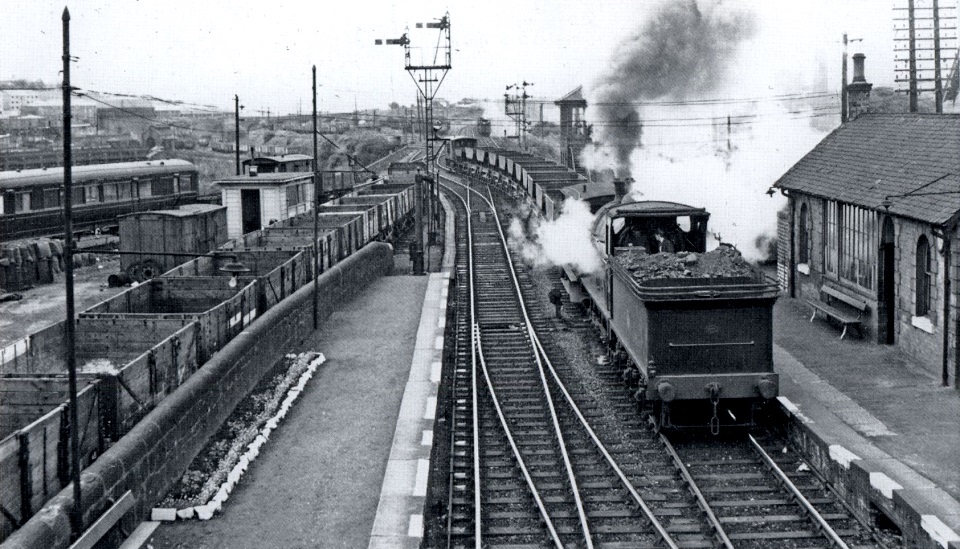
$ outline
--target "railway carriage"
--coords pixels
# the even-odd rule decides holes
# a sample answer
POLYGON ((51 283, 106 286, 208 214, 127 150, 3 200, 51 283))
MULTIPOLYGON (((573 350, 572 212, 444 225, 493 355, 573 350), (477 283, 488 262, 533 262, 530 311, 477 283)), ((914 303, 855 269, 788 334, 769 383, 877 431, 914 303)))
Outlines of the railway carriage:
MULTIPOLYGON (((196 202, 198 194, 198 170, 192 163, 182 160, 147 161, 78 166, 72 168, 72 185, 73 225, 75 231, 111 231, 117 227, 117 216, 142 211, 175 208, 179 205, 196 202)), ((0 241, 5 241, 42 236, 58 236, 63 234, 63 167, 0 172, 0 241)))

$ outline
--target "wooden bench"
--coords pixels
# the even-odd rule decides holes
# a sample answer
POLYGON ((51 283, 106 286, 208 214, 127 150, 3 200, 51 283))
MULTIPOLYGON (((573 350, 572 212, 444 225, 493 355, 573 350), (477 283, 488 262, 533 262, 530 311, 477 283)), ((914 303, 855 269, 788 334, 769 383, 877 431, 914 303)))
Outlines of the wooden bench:
POLYGON ((827 301, 806 299, 807 303, 811 306, 813 310, 810 322, 814 320, 818 311, 824 313, 827 317, 835 319, 843 325, 843 330, 840 337, 841 341, 847 333, 848 327, 855 326, 861 338, 863 336, 862 319, 863 314, 867 309, 867 302, 861 299, 850 296, 828 286, 823 286, 820 291, 827 296, 827 301), (831 305, 834 300, 838 301, 849 307, 857 313, 854 317, 853 312, 846 312, 831 305))

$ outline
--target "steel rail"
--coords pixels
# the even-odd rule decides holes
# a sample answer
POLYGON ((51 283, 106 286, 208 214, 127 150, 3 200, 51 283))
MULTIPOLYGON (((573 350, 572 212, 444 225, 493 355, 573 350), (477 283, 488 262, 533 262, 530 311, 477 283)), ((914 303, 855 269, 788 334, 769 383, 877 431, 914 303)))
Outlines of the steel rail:
MULTIPOLYGON (((492 199, 486 197, 471 187, 460 184, 451 178, 447 177, 449 181, 459 184, 470 192, 477 194, 489 207, 493 213, 501 243, 517 294, 517 301, 524 319, 527 333, 538 367, 538 371, 550 411, 559 450, 564 462, 568 480, 576 505, 586 547, 590 549, 594 547, 587 520, 586 512, 574 474, 571 460, 563 437, 558 415, 550 393, 543 365, 535 347, 536 334, 524 302, 522 293, 499 217, 492 199)), ((495 391, 487 369, 481 346, 480 358, 490 391, 505 431, 506 431, 513 447, 512 437, 496 398, 495 391)), ((552 531, 552 523, 546 514, 545 508, 540 508, 552 531)), ((516 456, 520 464, 525 463, 517 452, 516 456)), ((478 347, 479 345, 479 325, 476 329, 478 347)), ((524 476, 528 478, 525 466, 523 466, 524 476)), ((535 487, 531 484, 531 489, 536 493, 535 487)))
POLYGON ((473 327, 474 340, 479 352, 480 365, 486 381, 491 398, 505 434, 517 460, 520 469, 525 479, 555 544, 558 549, 564 549, 564 545, 557 532, 542 500, 514 438, 495 392, 483 352, 480 340, 480 328, 476 323, 473 327))
POLYGON ((483 353, 479 326, 476 321, 476 297, 474 281, 473 232, 471 217, 470 192, 465 199, 455 192, 453 193, 464 203, 467 213, 467 230, 468 268, 470 295, 472 364, 473 368, 471 375, 472 383, 474 458, 475 521, 474 536, 476 549, 482 549, 481 478, 481 470, 479 454, 480 448, 479 434, 480 430, 477 375, 478 366, 482 369, 493 404, 505 434, 509 442, 515 458, 536 503, 539 511, 557 548, 563 549, 563 544, 531 476, 521 453, 514 439, 493 386, 483 353))
POLYGON ((847 545, 814 507, 760 445, 752 435, 748 435, 751 442, 756 450, 779 479, 782 484, 788 488, 810 517, 816 522, 820 529, 833 544, 842 549, 850 549, 847 545))
POLYGON ((471 332, 471 383, 472 423, 474 483, 474 529, 475 549, 483 549, 481 526, 482 522, 481 475, 479 430, 480 432, 477 374, 477 343, 474 339, 473 328, 476 321, 476 305, 473 274, 473 251, 472 228, 470 196, 468 192, 465 201, 459 194, 454 193, 464 204, 466 213, 467 241, 467 266, 469 297, 469 309, 471 332))
POLYGON ((668 452, 674 461, 675 465, 688 485, 717 534, 724 546, 728 549, 734 549, 732 542, 729 538, 712 508, 709 504, 695 481, 673 446, 669 441, 664 434, 660 433, 660 438, 668 452))
MULTIPOLYGON (((532 326, 528 315, 525 306, 521 304, 528 328, 528 332, 536 347, 538 364, 542 362, 540 356, 548 366, 552 376, 565 398, 568 404, 580 421, 594 443, 646 516, 660 536, 671 549, 679 549, 679 546, 660 521, 656 517, 653 511, 636 489, 596 435, 594 431, 573 400, 560 378, 546 353, 538 336, 532 326)), ((501 238, 505 239, 497 213, 494 208, 494 213, 501 238)), ((516 285, 516 274, 511 260, 508 253, 508 263, 516 285)), ((453 179, 448 177, 447 179, 456 183, 453 179)), ((549 400, 552 406, 552 397, 549 400)))
MULTIPOLYGON (((597 448, 617 475, 623 485, 630 493, 647 518, 670 549, 680 549, 678 544, 655 515, 653 511, 636 489, 619 466, 616 461, 599 439, 595 432, 576 404, 564 385, 546 353, 538 336, 536 342, 538 352, 542 354, 558 387, 564 396, 571 409, 577 417, 597 448)), ((728 545, 728 549, 732 549, 732 546, 728 545)))
MULTIPOLYGON (((550 410, 555 432, 559 443, 559 449, 564 461, 568 479, 575 501, 581 525, 581 529, 588 549, 593 549, 593 542, 584 506, 567 447, 559 421, 559 417, 551 394, 541 353, 537 352, 539 341, 526 307, 505 234, 503 230, 499 215, 493 201, 492 193, 490 197, 485 199, 491 209, 500 238, 517 295, 520 308, 524 318, 527 335, 530 341, 548 406, 550 410)), ((488 193, 491 193, 488 186, 488 193)))

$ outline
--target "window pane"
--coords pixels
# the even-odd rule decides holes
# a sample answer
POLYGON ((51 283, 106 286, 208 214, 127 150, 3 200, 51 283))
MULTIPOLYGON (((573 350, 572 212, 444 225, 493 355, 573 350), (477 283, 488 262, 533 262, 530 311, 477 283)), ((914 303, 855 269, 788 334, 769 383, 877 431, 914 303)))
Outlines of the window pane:
POLYGON ((103 185, 104 194, 103 199, 104 202, 112 202, 117 200, 117 183, 108 183, 103 185))

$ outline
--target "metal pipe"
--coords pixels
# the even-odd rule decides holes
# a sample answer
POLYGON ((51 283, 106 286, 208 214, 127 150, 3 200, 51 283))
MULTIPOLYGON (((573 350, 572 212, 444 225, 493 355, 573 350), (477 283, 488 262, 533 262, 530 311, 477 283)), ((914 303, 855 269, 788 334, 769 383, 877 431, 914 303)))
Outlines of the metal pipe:
POLYGON ((69 379, 69 415, 70 469, 74 500, 70 515, 71 523, 74 539, 79 538, 83 531, 83 516, 80 477, 79 441, 78 434, 79 427, 75 341, 74 280, 73 265, 72 184, 71 99, 69 33, 70 14, 66 6, 62 14, 63 31, 63 83, 62 87, 63 101, 64 194, 64 229, 65 233, 63 258, 65 262, 66 316, 65 328, 67 364, 69 379))
POLYGON ((943 328, 942 373, 942 386, 949 386, 949 367, 950 327, 951 295, 952 287, 950 275, 951 251, 951 241, 945 228, 941 237, 943 243, 944 275, 944 295, 943 318, 942 324, 943 328))

